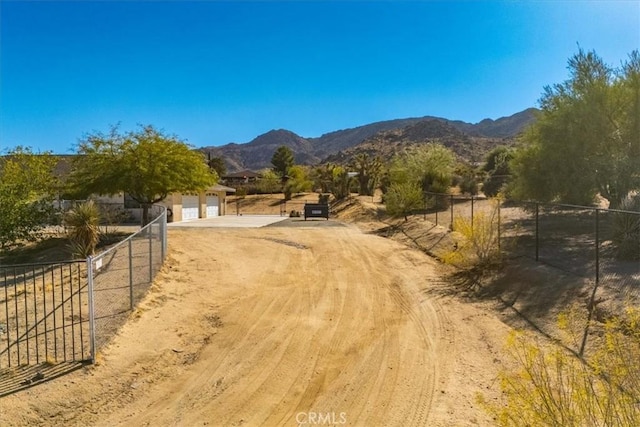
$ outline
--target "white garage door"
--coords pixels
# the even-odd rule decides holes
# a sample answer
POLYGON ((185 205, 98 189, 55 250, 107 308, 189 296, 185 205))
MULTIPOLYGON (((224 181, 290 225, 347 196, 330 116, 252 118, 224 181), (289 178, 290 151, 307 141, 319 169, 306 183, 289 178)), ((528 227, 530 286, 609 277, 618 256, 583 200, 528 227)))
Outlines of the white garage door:
POLYGON ((206 216, 207 218, 211 217, 215 217, 219 215, 219 200, 218 196, 214 195, 207 195, 206 198, 206 216))
POLYGON ((182 221, 187 220, 196 219, 199 217, 198 213, 199 197, 190 195, 183 195, 182 200, 182 221))

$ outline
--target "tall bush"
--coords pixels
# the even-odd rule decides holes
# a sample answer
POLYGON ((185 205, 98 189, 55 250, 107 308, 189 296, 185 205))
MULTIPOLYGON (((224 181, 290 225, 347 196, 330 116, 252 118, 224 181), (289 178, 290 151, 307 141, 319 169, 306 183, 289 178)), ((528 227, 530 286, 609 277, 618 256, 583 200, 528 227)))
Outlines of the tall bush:
POLYGON ((30 148, 18 147, 0 157, 0 249, 6 249, 27 241, 34 241, 41 237, 42 230, 53 221, 54 210, 53 203, 58 183, 53 171, 57 161, 54 156, 48 153, 38 154, 33 153, 30 148))
POLYGON ((415 210, 422 208, 424 204, 422 189, 414 182, 405 182, 403 183, 393 183, 385 195, 386 212, 392 216, 399 217, 404 217, 405 221, 407 220, 409 215, 415 210))

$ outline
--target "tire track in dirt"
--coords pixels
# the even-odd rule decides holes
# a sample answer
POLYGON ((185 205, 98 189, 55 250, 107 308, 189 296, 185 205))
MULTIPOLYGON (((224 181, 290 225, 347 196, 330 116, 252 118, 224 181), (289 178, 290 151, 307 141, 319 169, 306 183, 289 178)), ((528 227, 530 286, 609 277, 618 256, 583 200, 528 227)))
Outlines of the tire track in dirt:
MULTIPOLYGON (((346 227, 315 229, 208 230, 180 230, 169 235, 171 255, 177 258, 176 268, 161 277, 160 295, 175 295, 170 304, 151 304, 139 316, 141 322, 128 325, 129 333, 115 338, 109 362, 95 371, 107 379, 111 369, 127 370, 145 361, 156 360, 159 366, 145 366, 151 379, 141 392, 132 390, 111 409, 103 399, 99 418, 78 414, 73 422, 104 425, 193 425, 205 422, 215 426, 294 425, 310 413, 332 414, 335 420, 344 414, 347 425, 426 426, 442 361, 441 342, 446 333, 439 305, 420 293, 426 282, 436 276, 432 265, 399 244, 346 227), (130 347, 130 336, 152 337, 156 329, 165 331, 155 348, 130 347), (171 332, 179 330, 180 351, 194 354, 193 360, 170 368, 184 359, 174 353, 171 332), (209 333, 208 317, 221 320, 214 334, 209 333), (179 328, 171 322, 182 322, 179 328)), ((99 391, 91 405, 101 406, 99 391)), ((54 406, 55 396, 48 396, 46 401, 54 406)))

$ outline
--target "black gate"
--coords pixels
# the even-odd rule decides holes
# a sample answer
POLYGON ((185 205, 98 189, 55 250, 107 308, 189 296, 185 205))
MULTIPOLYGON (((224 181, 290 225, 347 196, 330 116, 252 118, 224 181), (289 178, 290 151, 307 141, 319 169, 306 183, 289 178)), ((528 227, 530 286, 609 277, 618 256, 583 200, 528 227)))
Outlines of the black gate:
POLYGON ((90 360, 91 356, 87 276, 86 261, 72 261, 52 264, 29 264, 6 266, 0 266, 0 369, 45 363, 74 362, 90 360))

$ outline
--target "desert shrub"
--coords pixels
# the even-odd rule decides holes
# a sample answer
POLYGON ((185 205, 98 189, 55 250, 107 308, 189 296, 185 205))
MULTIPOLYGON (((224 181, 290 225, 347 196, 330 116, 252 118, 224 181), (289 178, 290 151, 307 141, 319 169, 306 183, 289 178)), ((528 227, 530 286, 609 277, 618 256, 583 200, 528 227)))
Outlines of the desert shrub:
POLYGON ((504 188, 507 182, 508 176, 495 174, 490 174, 484 181, 482 186, 482 190, 484 194, 488 197, 494 197, 498 195, 504 188))
MULTIPOLYGON (((500 426, 635 426, 640 425, 640 365, 636 362, 640 356, 640 309, 628 308, 625 318, 611 318, 602 328, 602 338, 592 344, 593 349, 586 358, 580 358, 574 353, 555 344, 537 344, 533 336, 522 333, 515 333, 510 336, 507 345, 508 352, 515 364, 515 369, 500 373, 501 388, 507 404, 488 403, 479 395, 479 399, 500 426)), ((565 316, 561 316, 561 328, 567 328, 565 316)))
POLYGON ((267 169, 262 171, 261 172, 261 178, 257 181, 256 185, 257 189, 257 193, 265 194, 269 193, 269 194, 281 192, 282 190, 282 182, 280 177, 271 169, 267 169))
POLYGON ((459 178, 461 179, 458 184, 461 192, 467 194, 473 195, 474 196, 478 194, 479 186, 477 180, 473 174, 466 174, 459 178))
POLYGON ((248 193, 246 188, 244 187, 238 187, 235 194, 237 198, 244 199, 247 195, 248 193))
POLYGON ((330 194, 319 194, 318 197, 318 203, 321 204, 328 204, 330 199, 330 194))
POLYGON ((513 152, 510 148, 503 146, 499 146, 492 150, 487 156, 485 160, 485 165, 483 169, 487 175, 483 183, 482 190, 487 197, 495 197, 502 191, 509 180, 511 172, 509 163, 513 157, 513 152))
POLYGON ((99 211, 99 223, 100 221, 98 242, 97 246, 106 246, 121 241, 126 234, 118 230, 118 225, 121 224, 134 221, 131 213, 116 205, 108 205, 98 205, 99 211))
POLYGON ((100 234, 99 230, 100 218, 99 208, 90 200, 78 204, 65 214, 64 222, 68 230, 68 237, 73 255, 80 257, 86 257, 94 254, 95 248, 98 243, 100 234))
POLYGON ((640 259, 640 194, 625 197, 620 204, 620 210, 639 212, 635 214, 616 212, 612 215, 613 243, 615 244, 617 257, 621 259, 629 259, 633 260, 640 259))
POLYGON ((421 183, 423 190, 429 192, 447 194, 449 193, 451 186, 451 180, 430 174, 426 173, 421 183))
POLYGON ((404 217, 405 221, 414 210, 422 208, 424 204, 422 190, 415 182, 405 182, 403 183, 396 183, 392 184, 385 195, 384 199, 387 213, 395 217, 404 217))
POLYGON ((499 207, 500 202, 497 198, 491 201, 491 210, 488 212, 482 211, 474 213, 473 218, 468 218, 459 216, 454 218, 453 229, 457 238, 456 242, 457 246, 453 251, 443 256, 444 261, 453 264, 461 266, 467 266, 488 267, 497 264, 500 260, 499 207))

